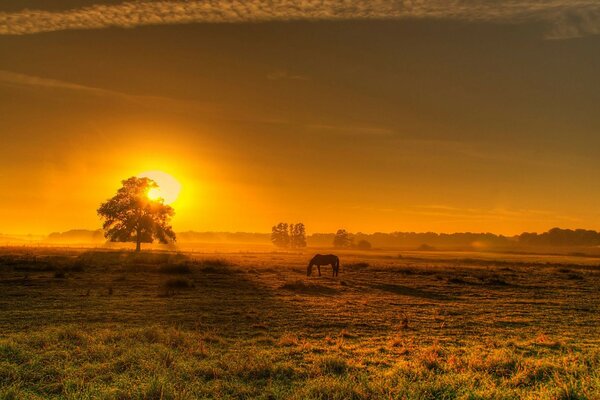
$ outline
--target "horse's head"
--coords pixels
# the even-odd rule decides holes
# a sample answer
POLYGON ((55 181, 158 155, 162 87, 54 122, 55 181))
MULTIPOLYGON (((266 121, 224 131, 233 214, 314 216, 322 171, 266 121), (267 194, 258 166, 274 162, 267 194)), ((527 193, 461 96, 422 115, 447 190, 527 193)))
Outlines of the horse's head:
POLYGON ((307 269, 307 276, 310 276, 312 274, 312 270, 313 264, 312 259, 311 262, 309 262, 307 269))

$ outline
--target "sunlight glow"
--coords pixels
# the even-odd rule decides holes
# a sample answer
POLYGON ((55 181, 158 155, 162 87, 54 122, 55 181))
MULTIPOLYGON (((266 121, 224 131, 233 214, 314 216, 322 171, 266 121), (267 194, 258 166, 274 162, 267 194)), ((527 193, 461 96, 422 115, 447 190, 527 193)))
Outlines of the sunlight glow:
POLYGON ((170 204, 176 201, 181 190, 181 184, 171 175, 162 171, 147 171, 139 174, 139 177, 146 177, 152 179, 157 183, 158 187, 149 190, 147 195, 149 199, 154 200, 163 199, 165 204, 170 204))
POLYGON ((160 189, 158 188, 153 188, 148 191, 147 196, 149 199, 154 201, 159 199, 162 198, 162 194, 160 189))

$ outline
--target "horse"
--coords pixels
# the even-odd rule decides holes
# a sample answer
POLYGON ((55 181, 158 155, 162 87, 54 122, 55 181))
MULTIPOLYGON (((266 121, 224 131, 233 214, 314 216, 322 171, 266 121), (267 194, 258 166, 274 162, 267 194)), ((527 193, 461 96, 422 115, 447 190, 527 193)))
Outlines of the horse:
POLYGON ((313 265, 317 265, 319 276, 321 276, 320 266, 324 265, 331 265, 333 270, 333 277, 338 276, 339 270, 339 259, 336 255, 330 254, 326 255, 316 254, 310 261, 308 265, 307 272, 307 276, 310 276, 312 273, 312 269, 313 265))

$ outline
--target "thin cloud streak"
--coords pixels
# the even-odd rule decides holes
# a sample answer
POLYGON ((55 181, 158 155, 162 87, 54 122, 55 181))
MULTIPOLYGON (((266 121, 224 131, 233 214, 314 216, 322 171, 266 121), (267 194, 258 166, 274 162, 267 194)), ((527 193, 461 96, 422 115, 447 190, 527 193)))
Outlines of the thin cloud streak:
POLYGON ((354 1, 340 0, 228 0, 217 0, 207 1, 190 0, 186 1, 164 1, 126 2, 115 5, 98 5, 59 12, 39 10, 26 10, 10 13, 0 13, 0 35, 19 35, 73 29, 98 29, 112 27, 131 28, 135 26, 195 23, 230 23, 305 20, 350 20, 424 18, 476 21, 492 21, 506 23, 519 23, 529 21, 541 21, 549 24, 548 38, 568 38, 600 33, 600 4, 595 0, 541 0, 492 2, 485 0, 359 0, 354 1))
POLYGON ((52 90, 52 89, 74 91, 100 97, 109 97, 114 98, 141 106, 162 109, 166 107, 173 111, 215 111, 215 107, 211 105, 192 101, 183 100, 167 97, 157 96, 137 95, 106 89, 64 81, 23 74, 4 70, 0 70, 0 85, 34 87, 52 90))

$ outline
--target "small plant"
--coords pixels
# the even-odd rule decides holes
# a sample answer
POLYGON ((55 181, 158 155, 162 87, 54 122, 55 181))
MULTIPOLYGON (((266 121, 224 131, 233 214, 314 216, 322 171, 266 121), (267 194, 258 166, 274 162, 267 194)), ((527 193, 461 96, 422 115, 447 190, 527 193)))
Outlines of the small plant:
POLYGON ((345 359, 335 356, 325 356, 318 361, 318 366, 321 372, 324 374, 341 375, 348 371, 349 367, 345 359))
POLYGON ((405 330, 409 328, 409 319, 407 314, 405 313, 402 314, 401 328, 404 330, 405 330))
POLYGON ((298 345, 299 341, 297 335, 290 333, 284 333, 280 338, 278 342, 279 346, 293 346, 298 345))

